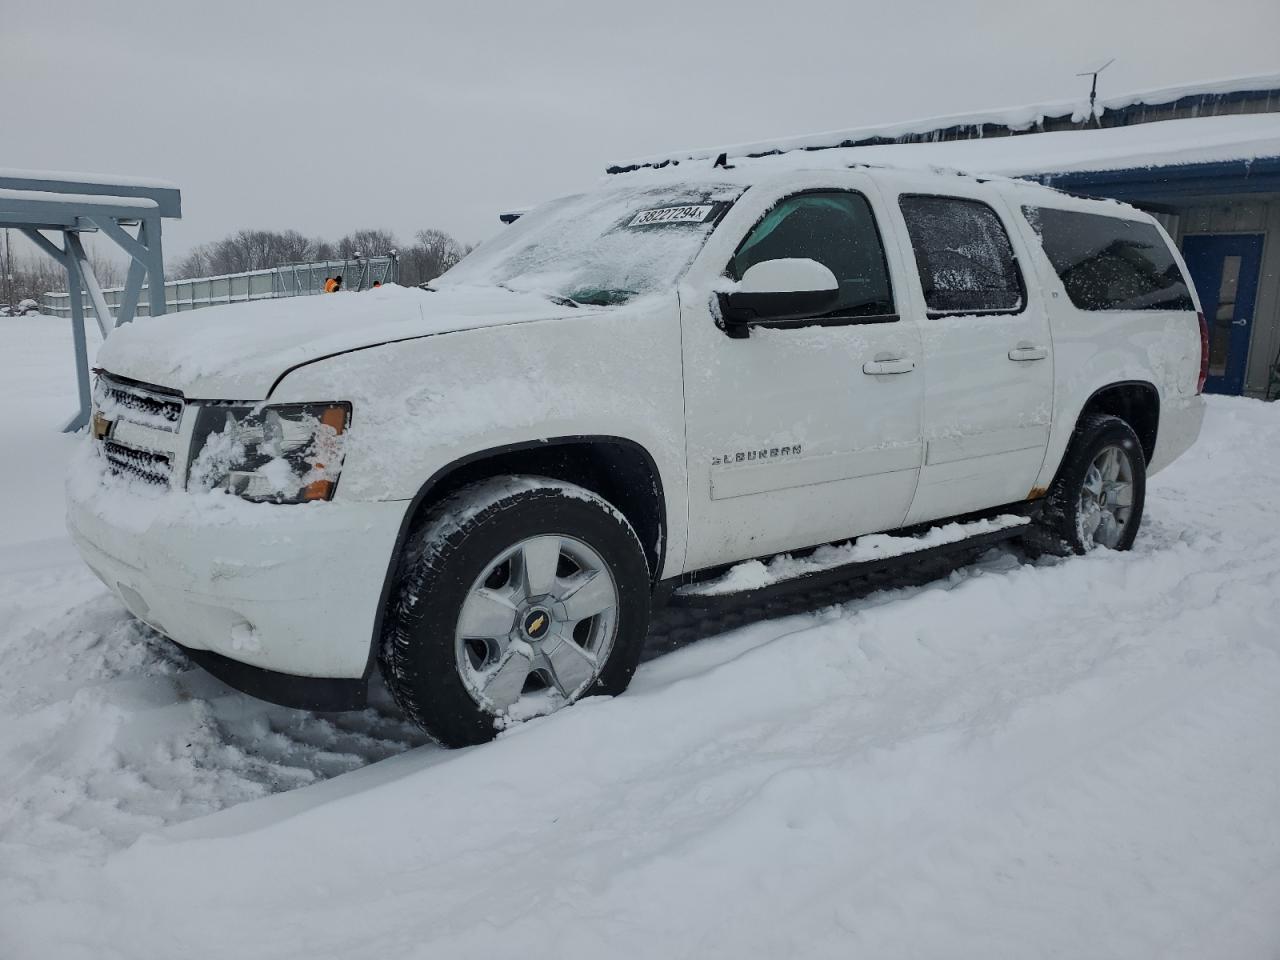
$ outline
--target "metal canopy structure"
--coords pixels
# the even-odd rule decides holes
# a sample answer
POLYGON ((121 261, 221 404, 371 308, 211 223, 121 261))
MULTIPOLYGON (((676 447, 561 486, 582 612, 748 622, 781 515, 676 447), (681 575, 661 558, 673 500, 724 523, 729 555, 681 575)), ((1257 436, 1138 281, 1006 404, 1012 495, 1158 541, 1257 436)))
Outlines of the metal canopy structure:
POLYGON ((132 321, 145 284, 150 315, 156 316, 165 313, 161 219, 181 217, 180 190, 169 184, 156 181, 49 172, 0 170, 0 228, 15 228, 65 267, 67 277, 80 408, 63 429, 67 433, 86 427, 92 410, 84 296, 88 294, 103 338, 108 335, 111 314, 80 235, 99 231, 120 246, 131 260, 113 327, 132 321))

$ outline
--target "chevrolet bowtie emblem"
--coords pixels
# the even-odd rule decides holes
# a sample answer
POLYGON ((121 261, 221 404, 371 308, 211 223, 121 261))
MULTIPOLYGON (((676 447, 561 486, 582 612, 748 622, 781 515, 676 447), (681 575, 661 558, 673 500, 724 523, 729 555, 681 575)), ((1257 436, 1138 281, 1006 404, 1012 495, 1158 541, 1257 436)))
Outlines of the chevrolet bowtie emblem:
POLYGON ((528 612, 523 623, 523 630, 526 637, 532 641, 539 641, 548 633, 550 621, 548 613, 541 609, 535 609, 528 612))

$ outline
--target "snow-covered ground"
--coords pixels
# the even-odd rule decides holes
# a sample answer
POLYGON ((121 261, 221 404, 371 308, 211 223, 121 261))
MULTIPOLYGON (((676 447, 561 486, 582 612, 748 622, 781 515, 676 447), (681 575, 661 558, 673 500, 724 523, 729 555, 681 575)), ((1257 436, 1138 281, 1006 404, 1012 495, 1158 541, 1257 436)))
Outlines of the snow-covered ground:
POLYGON ((627 697, 594 700, 512 730, 491 745, 450 754, 426 744, 385 702, 359 715, 319 715, 268 706, 226 689, 133 622, 78 562, 62 530, 60 469, 76 440, 56 433, 74 403, 65 321, 0 318, 0 492, 0 958, 406 957, 1100 957, 1275 958, 1280 943, 1280 405, 1214 398, 1200 444, 1149 486, 1146 524, 1133 552, 1027 564, 1013 551, 995 551, 930 583, 870 593, 842 604, 725 629, 725 621, 659 625, 653 648, 677 650, 646 662, 627 697))

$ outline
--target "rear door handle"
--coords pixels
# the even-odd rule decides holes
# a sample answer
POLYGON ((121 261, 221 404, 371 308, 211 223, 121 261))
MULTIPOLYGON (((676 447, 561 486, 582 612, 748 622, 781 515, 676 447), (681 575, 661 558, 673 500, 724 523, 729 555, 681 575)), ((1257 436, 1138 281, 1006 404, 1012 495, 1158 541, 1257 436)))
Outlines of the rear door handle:
POLYGON ((914 360, 900 355, 880 354, 873 360, 864 363, 862 369, 864 374, 871 375, 885 375, 904 374, 913 371, 915 367, 914 360))
POLYGON ((1049 354, 1045 347, 1023 342, 1008 351, 1008 358, 1012 361, 1033 361, 1045 359, 1049 354))

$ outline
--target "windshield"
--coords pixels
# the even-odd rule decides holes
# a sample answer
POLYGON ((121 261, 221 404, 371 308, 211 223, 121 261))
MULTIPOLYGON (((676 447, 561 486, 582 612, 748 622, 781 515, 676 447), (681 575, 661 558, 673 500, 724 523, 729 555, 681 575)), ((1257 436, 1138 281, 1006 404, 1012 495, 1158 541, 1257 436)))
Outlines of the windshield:
POLYGON ((619 187, 566 197, 542 205, 475 250, 431 285, 435 286, 491 285, 567 298, 583 304, 608 305, 622 303, 644 294, 672 287, 702 246, 722 213, 744 191, 742 186, 703 183, 619 187))

